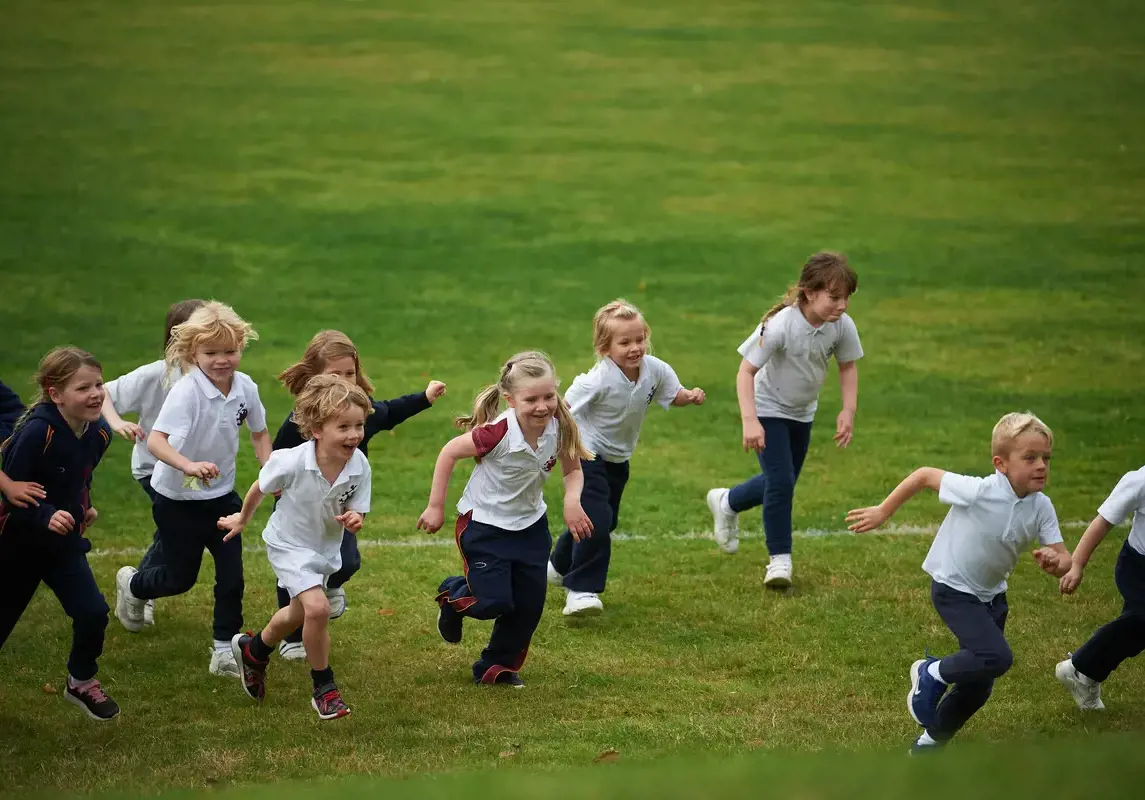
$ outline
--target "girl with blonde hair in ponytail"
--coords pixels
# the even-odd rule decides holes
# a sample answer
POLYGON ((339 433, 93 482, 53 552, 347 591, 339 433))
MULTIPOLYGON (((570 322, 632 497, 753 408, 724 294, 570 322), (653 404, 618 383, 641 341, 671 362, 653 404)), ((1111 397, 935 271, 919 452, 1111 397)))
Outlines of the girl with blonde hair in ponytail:
POLYGON ((557 389, 558 383, 552 363, 542 352, 521 352, 503 364, 498 381, 484 389, 475 400, 473 413, 455 421, 465 433, 448 442, 437 459, 428 505, 416 525, 432 534, 444 525, 444 508, 449 481, 458 459, 472 458, 478 461, 459 503, 455 537, 462 557, 463 575, 446 578, 438 587, 438 632, 448 644, 460 643, 464 616, 496 620, 488 645, 472 668, 476 684, 504 684, 519 688, 525 686, 518 674, 526 659, 531 638, 542 615, 546 592, 546 567, 551 544, 542 485, 559 461, 564 478, 564 521, 576 540, 592 535, 592 524, 581 505, 583 478, 580 460, 594 457, 583 446, 578 428, 557 389), (502 397, 509 407, 499 414, 502 397))

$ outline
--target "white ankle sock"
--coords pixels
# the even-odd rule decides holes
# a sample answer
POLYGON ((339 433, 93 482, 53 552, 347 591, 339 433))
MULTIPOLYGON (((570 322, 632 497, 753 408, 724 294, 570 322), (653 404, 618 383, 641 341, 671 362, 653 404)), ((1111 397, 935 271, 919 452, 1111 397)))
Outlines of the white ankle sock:
POLYGON ((230 651, 231 647, 230 642, 226 641, 214 640, 214 650, 219 651, 230 651))
POLYGON ((939 667, 940 661, 934 661, 929 666, 927 671, 931 677, 943 684, 947 686, 948 682, 941 675, 939 667))
POLYGON ((927 731, 924 731, 919 737, 916 744, 923 746, 934 746, 939 743, 931 737, 927 731))
POLYGON ((730 495, 730 491, 725 491, 721 497, 719 505, 721 513, 732 515, 737 514, 730 506, 729 499, 730 495))
POLYGON ((69 675, 68 680, 68 687, 81 691, 88 688, 97 682, 95 678, 89 679, 84 681, 80 681, 69 675))

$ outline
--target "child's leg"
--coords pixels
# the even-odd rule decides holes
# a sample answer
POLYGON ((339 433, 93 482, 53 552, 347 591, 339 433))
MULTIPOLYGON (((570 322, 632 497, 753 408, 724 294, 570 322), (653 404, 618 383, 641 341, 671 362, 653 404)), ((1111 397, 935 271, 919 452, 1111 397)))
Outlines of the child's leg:
POLYGON ((17 566, 8 570, 0 584, 0 647, 1 649, 37 590, 41 579, 41 571, 40 556, 35 549, 27 547, 19 540, 27 534, 12 530, 6 535, 0 535, 0 564, 17 566))
POLYGON ((785 419, 765 418, 760 420, 764 427, 766 447, 759 455, 759 460, 766 479, 762 513, 767 547, 771 556, 790 554, 792 542, 792 508, 795 480, 794 462, 790 427, 785 419))
POLYGON ((990 604, 934 581, 932 585, 932 600, 940 616, 957 638, 961 650, 938 661, 938 669, 943 681, 952 685, 937 707, 934 724, 926 730, 935 741, 944 742, 952 738, 985 703, 991 694, 994 681, 1008 671, 1013 662, 1012 652, 1004 636, 1004 628, 1008 612, 1006 593, 997 596, 990 604))
POLYGON ((215 521, 213 533, 206 541, 206 546, 214 559, 216 576, 214 590, 213 636, 216 642, 230 642, 233 636, 241 631, 243 622, 243 600, 244 588, 242 542, 240 536, 223 543, 224 532, 217 529, 217 519, 241 510, 241 501, 237 494, 233 493, 211 502, 213 509, 209 515, 215 521))
POLYGON ((296 597, 290 600, 285 607, 279 609, 259 634, 260 638, 267 646, 272 648, 295 630, 300 629, 305 615, 301 600, 296 597))
POLYGON ((733 512, 739 513, 762 505, 766 488, 766 475, 760 473, 729 490, 727 498, 728 504, 733 512))
POLYGON ((458 522, 457 543, 461 553, 464 575, 448 577, 439 585, 438 604, 444 604, 455 613, 479 619, 493 619, 513 610, 511 564, 504 554, 504 541, 516 534, 461 517, 458 522))
MULTIPOLYGON (((158 530, 154 530, 152 542, 143 556, 140 562, 139 569, 143 570, 159 562, 160 543, 158 530)), ((157 494, 151 485, 149 477, 139 478, 138 482, 148 497, 150 503, 154 504, 155 498, 157 494)))
POLYGON ((1071 660, 1076 670, 1092 681, 1102 682, 1125 660, 1138 655, 1145 650, 1145 555, 1140 554, 1126 542, 1121 549, 1115 569, 1115 581, 1124 601, 1121 615, 1095 632, 1085 644, 1074 653, 1071 660))
MULTIPOLYGON (((570 532, 566 531, 558 538, 550 556, 550 561, 557 572, 563 576, 572 569, 574 540, 570 532)), ((598 475, 595 465, 601 460, 595 460, 581 460, 581 467, 584 478, 584 487, 582 491, 582 506, 592 521, 596 524, 594 516, 593 501, 594 492, 589 491, 590 480, 595 479, 598 475)), ((596 513, 600 514, 599 509, 595 509, 596 513)), ((595 493, 599 494, 599 486, 595 493)))
POLYGON ((328 589, 338 589, 345 585, 361 568, 361 557, 356 534, 344 529, 340 550, 342 567, 328 578, 327 585, 328 589))
POLYGON ((581 498, 582 506, 593 524, 593 534, 589 537, 575 543, 571 533, 565 530, 554 549, 552 562, 555 569, 564 575, 563 584, 570 591, 599 593, 604 591, 611 554, 611 532, 614 528, 616 514, 611 495, 613 482, 610 478, 611 465, 598 458, 593 461, 582 461, 582 470, 584 474, 584 485, 581 498))
POLYGON ((326 671, 329 666, 329 605, 323 586, 317 586, 300 593, 295 599, 302 607, 304 613, 303 632, 303 642, 307 655, 307 660, 313 671, 326 671))
MULTIPOLYGON (((279 608, 282 609, 289 607, 291 603, 289 591, 276 583, 276 592, 279 608)), ((281 639, 283 641, 293 643, 301 643, 303 634, 300 617, 298 626, 281 639)))
POLYGON ((44 573, 43 579, 56 595, 73 625, 73 642, 67 666, 71 677, 78 681, 86 681, 95 677, 97 670, 97 661, 102 652, 109 612, 109 608, 97 585, 84 553, 65 551, 54 558, 44 573))
MULTIPOLYGON (((204 529, 208 515, 204 514, 201 504, 211 501, 177 501, 158 495, 152 508, 153 516, 161 546, 148 566, 140 568, 131 579, 129 588, 133 597, 144 600, 183 594, 195 585, 200 567, 206 538, 204 529)), ((211 521, 211 536, 218 532, 216 519, 211 521)))

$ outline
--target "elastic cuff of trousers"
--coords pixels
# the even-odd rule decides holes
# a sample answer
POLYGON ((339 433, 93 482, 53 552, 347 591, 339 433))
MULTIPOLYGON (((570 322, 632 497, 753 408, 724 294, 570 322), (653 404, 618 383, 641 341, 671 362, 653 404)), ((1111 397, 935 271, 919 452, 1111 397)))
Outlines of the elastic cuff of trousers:
POLYGON ((458 613, 462 613, 477 602, 477 598, 473 596, 469 596, 456 599, 450 598, 448 591, 442 591, 435 597, 435 601, 440 606, 448 603, 453 610, 458 613))
POLYGON ((487 669, 483 675, 479 679, 480 684, 491 685, 495 684, 499 675, 507 672, 511 673, 516 671, 504 666, 496 665, 487 669))

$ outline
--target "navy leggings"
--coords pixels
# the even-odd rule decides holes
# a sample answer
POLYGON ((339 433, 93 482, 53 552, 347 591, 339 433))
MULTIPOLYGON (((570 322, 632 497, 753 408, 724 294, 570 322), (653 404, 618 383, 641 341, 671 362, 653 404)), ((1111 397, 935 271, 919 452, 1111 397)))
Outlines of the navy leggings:
POLYGON ((1075 668, 1084 675, 1095 681, 1104 681, 1125 660, 1136 656, 1145 650, 1145 556, 1135 550, 1127 541, 1123 546, 1117 560, 1115 570, 1115 583, 1124 600, 1122 614, 1095 632, 1086 643, 1073 654, 1072 661, 1075 668))
POLYGON ((591 461, 581 460, 584 483, 582 494, 582 506, 593 524, 593 534, 577 543, 567 529, 559 538, 550 557, 554 569, 563 576, 563 585, 573 591, 602 593, 605 588, 611 555, 611 533, 617 526, 621 500, 629 475, 629 462, 611 463, 599 458, 591 461))
POLYGON ((772 417, 760 417, 759 421, 765 431, 765 449, 757 455, 762 473, 730 490, 728 499, 730 507, 737 513, 763 505, 763 521, 768 550, 771 555, 790 554, 792 549, 792 512, 794 489, 804 463, 809 446, 812 423, 772 417))

